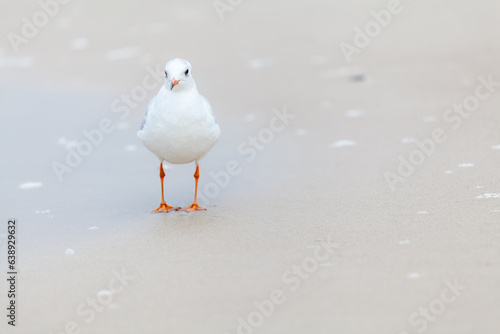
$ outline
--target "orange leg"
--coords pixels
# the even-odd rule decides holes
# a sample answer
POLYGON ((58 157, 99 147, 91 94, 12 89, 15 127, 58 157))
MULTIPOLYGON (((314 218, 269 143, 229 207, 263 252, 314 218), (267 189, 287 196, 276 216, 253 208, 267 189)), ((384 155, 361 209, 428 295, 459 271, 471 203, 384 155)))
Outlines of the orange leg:
POLYGON ((197 203, 197 192, 198 186, 199 172, 199 168, 198 163, 196 169, 194 176, 195 180, 195 192, 194 203, 190 206, 183 209, 183 211, 190 212, 195 211, 199 211, 206 210, 206 208, 200 207, 197 203))
POLYGON ((164 178, 165 174, 163 168, 163 164, 161 161, 160 166, 160 172, 161 186, 162 198, 160 206, 155 210, 151 213, 162 212, 167 212, 180 210, 181 208, 178 207, 174 207, 167 205, 164 199, 164 178))

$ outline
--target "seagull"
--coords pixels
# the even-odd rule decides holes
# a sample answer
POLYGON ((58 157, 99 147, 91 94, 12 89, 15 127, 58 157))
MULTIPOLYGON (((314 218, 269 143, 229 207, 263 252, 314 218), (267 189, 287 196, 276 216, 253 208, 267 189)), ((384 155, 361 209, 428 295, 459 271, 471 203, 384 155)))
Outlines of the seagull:
POLYGON ((137 135, 145 147, 157 156, 160 161, 160 174, 162 198, 160 206, 152 212, 167 212, 180 210, 181 208, 167 205, 164 199, 164 177, 163 162, 165 161, 171 164, 183 164, 196 162, 196 170, 194 174, 195 182, 195 193, 193 205, 182 209, 187 212, 207 210, 197 204, 197 196, 199 173, 199 162, 211 149, 216 143, 220 135, 220 130, 217 120, 213 114, 208 100, 199 93, 192 75, 191 64, 186 60, 177 57, 167 63, 165 67, 165 82, 157 94, 148 104, 147 111, 137 135))

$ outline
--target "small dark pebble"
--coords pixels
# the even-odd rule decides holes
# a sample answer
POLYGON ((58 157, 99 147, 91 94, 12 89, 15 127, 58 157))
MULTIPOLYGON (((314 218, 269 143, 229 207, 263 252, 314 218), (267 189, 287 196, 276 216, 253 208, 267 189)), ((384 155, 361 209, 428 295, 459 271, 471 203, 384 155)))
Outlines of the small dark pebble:
POLYGON ((358 75, 353 75, 351 76, 351 80, 354 82, 361 82, 365 81, 366 78, 364 74, 356 74, 358 75))

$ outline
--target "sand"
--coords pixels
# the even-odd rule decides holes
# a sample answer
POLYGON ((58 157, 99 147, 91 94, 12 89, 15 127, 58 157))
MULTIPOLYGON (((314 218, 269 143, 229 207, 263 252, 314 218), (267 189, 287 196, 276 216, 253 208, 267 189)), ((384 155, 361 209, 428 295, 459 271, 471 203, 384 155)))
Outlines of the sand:
MULTIPOLYGON (((22 34, 23 16, 29 21, 43 9, 33 0, 0 5, 3 38, 0 47, 0 123, 2 167, 1 190, 0 267, 6 272, 6 226, 8 218, 18 218, 18 287, 16 329, 11 327, 2 313, 1 333, 441 333, 498 333, 500 304, 500 186, 498 168, 500 161, 500 87, 484 81, 500 82, 498 24, 499 4, 493 1, 402 1, 399 7, 384 1, 332 1, 292 2, 235 1, 219 16, 211 1, 129 2, 90 1, 62 4, 42 28, 15 52, 6 34, 22 34), (182 57, 190 60, 198 88, 210 101, 223 131, 220 141, 201 163, 201 196, 207 212, 149 214, 161 202, 157 159, 135 138, 148 102, 160 86, 151 73, 160 72, 168 59, 182 57), (383 21, 383 10, 394 10, 390 21, 353 54, 349 63, 340 45, 356 46, 356 27, 378 29, 373 12, 383 21), (79 147, 86 156, 67 157, 79 147), (461 115, 452 106, 466 103, 461 115)), ((178 206, 190 206, 194 191, 194 164, 169 166, 165 180, 167 203, 178 206)), ((1 279, 0 300, 6 315, 8 281, 1 279)))

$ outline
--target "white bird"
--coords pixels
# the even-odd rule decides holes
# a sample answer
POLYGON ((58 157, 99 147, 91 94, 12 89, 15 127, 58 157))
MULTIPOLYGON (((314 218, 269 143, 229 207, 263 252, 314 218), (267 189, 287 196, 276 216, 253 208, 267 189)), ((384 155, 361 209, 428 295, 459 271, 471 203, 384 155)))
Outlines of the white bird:
POLYGON ((164 193, 163 182, 165 174, 163 168, 163 161, 173 164, 184 164, 192 162, 196 162, 195 181, 195 195, 193 205, 182 209, 187 212, 207 209, 200 207, 197 203, 197 194, 199 174, 199 161, 207 154, 217 141, 220 135, 220 128, 212 112, 210 104, 206 98, 199 94, 193 78, 190 63, 183 59, 177 58, 168 62, 165 67, 165 83, 154 98, 148 104, 147 111, 140 129, 137 135, 147 149, 154 153, 160 160, 160 173, 162 196, 161 205, 153 212, 169 212, 173 210, 180 210, 181 208, 167 205, 164 199, 164 193))

